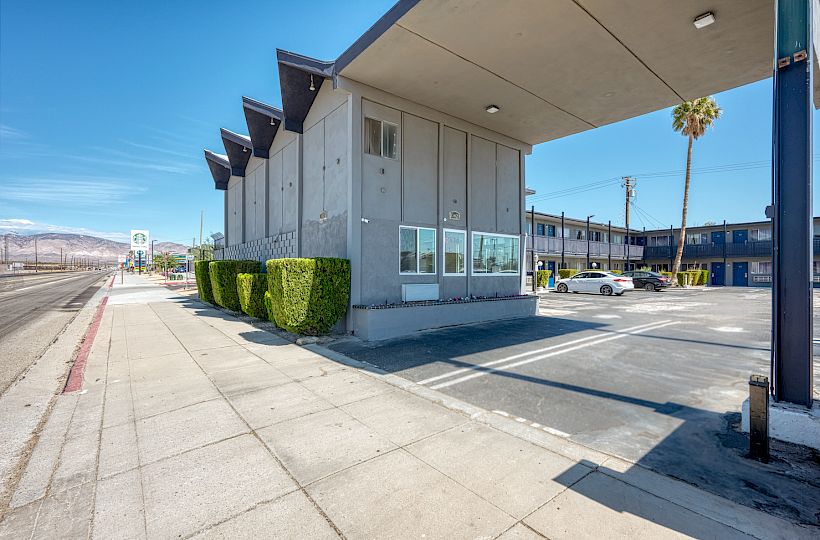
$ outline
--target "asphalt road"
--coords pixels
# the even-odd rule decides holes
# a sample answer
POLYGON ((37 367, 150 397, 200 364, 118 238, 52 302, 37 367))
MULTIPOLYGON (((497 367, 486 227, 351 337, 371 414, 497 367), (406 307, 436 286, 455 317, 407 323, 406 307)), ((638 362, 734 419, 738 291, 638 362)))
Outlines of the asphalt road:
MULTIPOLYGON (((745 459, 747 440, 738 430, 741 404, 748 395, 749 374, 768 374, 770 350, 770 290, 749 287, 657 292, 633 291, 621 297, 550 293, 542 296, 539 317, 446 329, 370 344, 348 339, 331 348, 462 400, 594 448, 614 454, 734 500, 809 523, 820 524, 820 466, 810 454, 802 455, 799 449, 775 445, 782 458, 767 466, 745 459)), ((815 356, 815 372, 820 367, 815 356)))
POLYGON ((0 277, 0 395, 4 392, 44 351, 104 282, 109 272, 87 272, 71 273, 33 274, 0 277))

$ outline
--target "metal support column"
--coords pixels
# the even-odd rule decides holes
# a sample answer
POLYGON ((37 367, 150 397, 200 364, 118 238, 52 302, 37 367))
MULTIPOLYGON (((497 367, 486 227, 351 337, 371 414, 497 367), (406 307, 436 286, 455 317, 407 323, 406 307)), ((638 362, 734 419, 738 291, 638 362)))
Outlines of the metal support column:
POLYGON ((669 260, 670 258, 669 271, 671 272, 673 268, 674 264, 674 256, 673 247, 675 243, 674 240, 674 230, 672 225, 670 225, 669 246, 669 260))
POLYGON ((612 246, 611 223, 611 219, 608 222, 608 233, 607 237, 608 247, 608 266, 607 270, 612 270, 611 252, 612 246))
POLYGON ((812 46, 810 38, 812 0, 776 0, 773 132, 773 276, 772 359, 773 396, 776 401, 784 401, 810 407, 812 403, 812 264, 811 85, 812 46))
POLYGON ((561 236, 562 240, 561 247, 561 263, 560 267, 561 269, 565 268, 565 239, 564 216, 564 211, 561 214, 561 236))

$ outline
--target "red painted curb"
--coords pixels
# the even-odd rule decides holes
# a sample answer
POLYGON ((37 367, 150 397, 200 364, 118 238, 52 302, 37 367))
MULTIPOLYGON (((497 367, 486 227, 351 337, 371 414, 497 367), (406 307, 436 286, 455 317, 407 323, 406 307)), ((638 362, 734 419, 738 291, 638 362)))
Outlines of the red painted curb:
MULTIPOLYGON (((84 378, 84 372, 90 351, 99 328, 104 311, 107 304, 108 294, 106 293, 97 308, 93 319, 83 338, 82 344, 74 359, 63 393, 70 393, 82 389, 84 378)), ((113 284, 115 275, 108 285, 109 291, 113 284)))

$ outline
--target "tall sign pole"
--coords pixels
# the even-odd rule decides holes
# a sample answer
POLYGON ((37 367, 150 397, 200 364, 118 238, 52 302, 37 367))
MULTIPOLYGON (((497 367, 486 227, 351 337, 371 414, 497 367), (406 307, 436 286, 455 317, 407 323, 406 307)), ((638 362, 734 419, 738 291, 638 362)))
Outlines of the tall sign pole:
POLYGON ((813 324, 812 301, 812 174, 811 71, 813 51, 811 39, 811 9, 813 0, 776 0, 775 33, 773 130, 773 207, 767 213, 773 220, 773 263, 772 338, 771 357, 774 400, 812 407, 812 370, 813 324))

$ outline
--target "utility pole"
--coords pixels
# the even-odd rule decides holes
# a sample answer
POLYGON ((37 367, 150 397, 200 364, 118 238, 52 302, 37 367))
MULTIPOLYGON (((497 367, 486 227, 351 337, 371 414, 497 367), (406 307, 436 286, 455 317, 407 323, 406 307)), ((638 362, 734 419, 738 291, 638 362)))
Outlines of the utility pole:
POLYGON ((625 207, 626 241, 626 255, 625 270, 629 270, 629 263, 630 255, 629 257, 630 245, 630 205, 631 199, 634 194, 633 189, 635 185, 635 180, 627 176, 623 178, 623 187, 625 187, 625 207))
POLYGON ((34 241, 35 245, 35 273, 39 272, 38 271, 38 240, 36 236, 35 237, 34 241))
POLYGON ((64 249, 60 248, 60 270, 62 270, 63 262, 63 250, 64 249))
POLYGON ((202 239, 203 233, 204 214, 204 210, 201 210, 200 225, 199 243, 200 249, 203 241, 203 237, 202 239))

